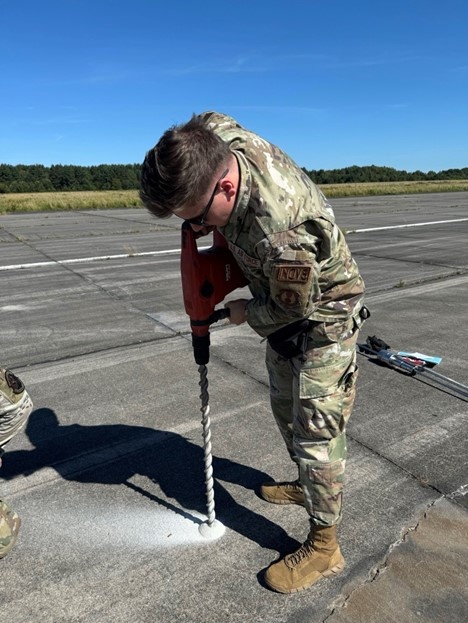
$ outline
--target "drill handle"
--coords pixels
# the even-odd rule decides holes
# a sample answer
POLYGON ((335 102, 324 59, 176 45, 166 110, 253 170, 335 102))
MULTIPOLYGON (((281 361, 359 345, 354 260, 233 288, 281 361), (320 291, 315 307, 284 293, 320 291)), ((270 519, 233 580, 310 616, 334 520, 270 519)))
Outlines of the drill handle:
POLYGON ((230 309, 228 308, 222 308, 215 310, 213 313, 209 318, 209 324, 212 324, 221 320, 228 318, 230 315, 230 309))
MULTIPOLYGON (((201 335, 198 334, 192 330, 192 343, 195 361, 199 365, 207 365, 209 361, 210 335, 209 331, 201 335)), ((220 308, 222 309, 215 310, 212 315, 208 319, 206 323, 209 325, 222 319, 229 317, 230 313, 230 308, 220 308)))

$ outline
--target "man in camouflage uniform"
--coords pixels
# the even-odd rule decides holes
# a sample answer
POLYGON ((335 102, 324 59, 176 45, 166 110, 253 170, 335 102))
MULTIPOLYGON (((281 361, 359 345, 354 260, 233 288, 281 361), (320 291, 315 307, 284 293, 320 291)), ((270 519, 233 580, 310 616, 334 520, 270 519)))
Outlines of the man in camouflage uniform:
POLYGON ((355 345, 359 328, 367 313, 362 304, 364 285, 341 230, 336 226, 332 209, 323 195, 300 167, 278 148, 240 125, 228 116, 212 112, 193 117, 187 124, 170 128, 146 155, 142 170, 140 195, 147 208, 160 218, 176 215, 190 222, 195 231, 205 234, 217 227, 226 239, 248 281, 252 298, 229 301, 230 321, 236 325, 247 321, 254 331, 268 340, 266 355, 272 410, 291 458, 298 465, 299 479, 292 482, 269 482, 261 486, 260 496, 272 504, 302 504, 310 515, 310 533, 301 547, 267 569, 265 579, 268 585, 279 592, 290 593, 309 587, 320 578, 339 573, 345 564, 336 537, 336 526, 340 522, 346 450, 345 428, 353 406, 357 373, 355 345))
MULTIPOLYGON (((4 451, 3 447, 25 424, 33 408, 31 400, 20 379, 8 370, 0 367, 0 467, 1 465, 1 457, 4 451)), ((21 520, 15 511, 4 501, 0 499, 0 559, 6 556, 15 543, 21 524, 21 520)))

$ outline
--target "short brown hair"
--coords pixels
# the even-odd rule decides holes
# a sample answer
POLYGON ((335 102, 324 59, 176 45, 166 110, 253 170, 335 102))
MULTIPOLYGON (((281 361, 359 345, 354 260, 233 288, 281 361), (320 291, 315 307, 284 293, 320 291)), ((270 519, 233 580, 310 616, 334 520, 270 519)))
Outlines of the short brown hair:
POLYGON ((186 124, 171 127, 165 132, 155 146, 147 152, 142 166, 140 186, 140 198, 150 212, 160 218, 166 218, 190 204, 196 204, 207 191, 217 170, 230 159, 231 153, 228 145, 206 126, 199 116, 194 115, 186 124))

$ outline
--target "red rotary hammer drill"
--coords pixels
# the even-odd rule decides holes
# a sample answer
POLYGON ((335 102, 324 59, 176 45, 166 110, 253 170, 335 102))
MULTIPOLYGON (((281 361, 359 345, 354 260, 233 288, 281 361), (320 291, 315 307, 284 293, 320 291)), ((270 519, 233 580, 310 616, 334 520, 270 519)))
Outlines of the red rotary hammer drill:
POLYGON ((196 241, 199 236, 194 232, 189 223, 184 222, 182 226, 181 267, 182 287, 185 310, 190 319, 192 334, 192 342, 195 360, 198 365, 206 365, 209 360, 209 350, 210 342, 209 325, 229 316, 229 310, 224 308, 215 310, 215 306, 225 299, 227 294, 238 288, 244 287, 248 283, 229 248, 226 240, 216 228, 213 232, 213 245, 207 249, 199 250, 196 241))

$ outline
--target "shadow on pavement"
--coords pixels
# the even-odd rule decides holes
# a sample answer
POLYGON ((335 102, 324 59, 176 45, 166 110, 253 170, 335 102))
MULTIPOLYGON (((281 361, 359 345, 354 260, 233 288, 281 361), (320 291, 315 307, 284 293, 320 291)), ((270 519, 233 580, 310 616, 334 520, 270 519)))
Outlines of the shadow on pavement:
MULTIPOLYGON (((206 515, 206 503, 203 448, 189 441, 179 434, 143 427, 122 424, 84 426, 79 424, 61 425, 54 410, 42 407, 31 414, 25 432, 35 449, 13 451, 5 455, 1 476, 8 480, 20 475, 27 476, 42 468, 50 466, 66 480, 84 483, 94 483, 126 486, 155 502, 199 524, 201 520, 191 515, 189 509, 206 515), (129 454, 99 462, 99 467, 84 467, 81 471, 70 469, 70 461, 94 453, 105 452, 106 448, 131 442, 134 444, 141 440, 142 448, 129 454), (155 484, 154 490, 147 490, 129 481, 136 475, 145 476, 155 484), (160 497, 161 491, 165 497, 160 497)), ((214 491, 217 517, 224 525, 265 548, 276 550, 281 556, 297 548, 298 542, 290 537, 280 526, 237 502, 219 481, 225 481, 255 491, 263 481, 270 479, 268 475, 254 468, 223 458, 213 456, 213 468, 215 480, 214 491)))

